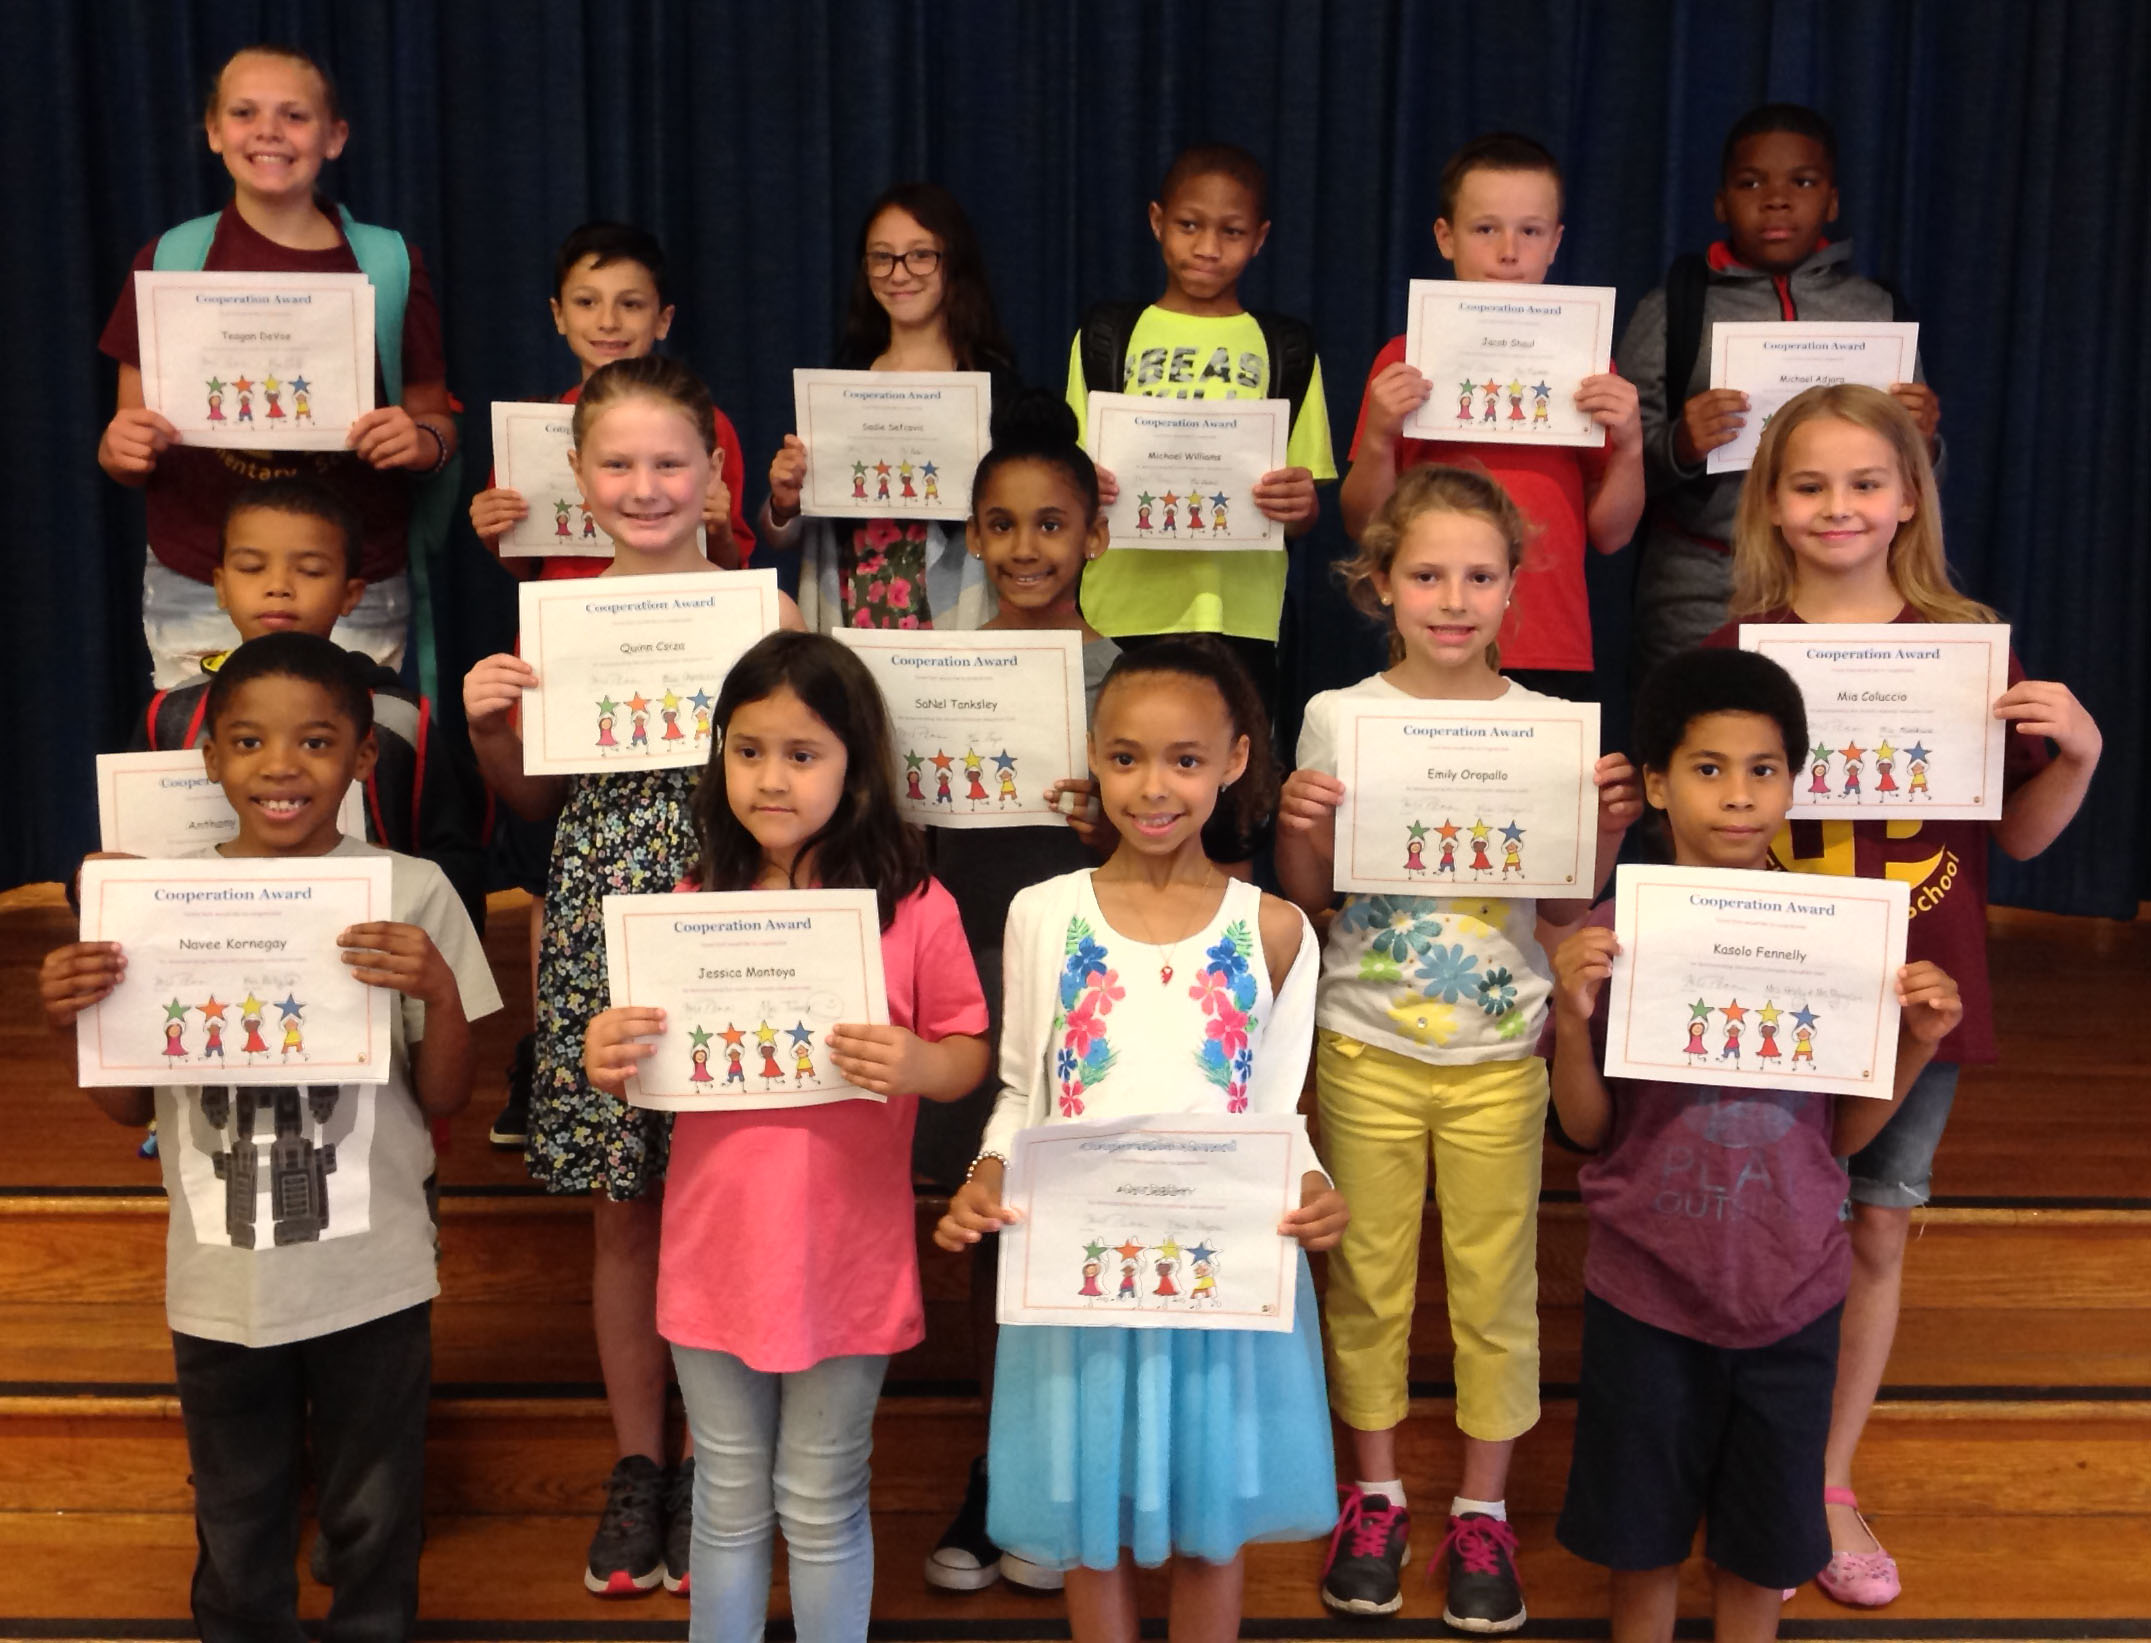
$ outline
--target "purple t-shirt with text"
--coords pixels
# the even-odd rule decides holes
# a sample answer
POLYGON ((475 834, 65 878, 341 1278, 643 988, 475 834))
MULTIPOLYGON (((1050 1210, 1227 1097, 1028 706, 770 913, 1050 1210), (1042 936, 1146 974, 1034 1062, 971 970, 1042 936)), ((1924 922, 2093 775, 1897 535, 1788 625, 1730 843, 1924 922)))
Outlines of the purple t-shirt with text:
MULTIPOLYGON (((1848 1177, 1831 1151, 1835 1098, 1799 1088, 1740 1089, 1607 1077, 1613 1120, 1601 1152, 1580 1170, 1579 1183, 1590 1225, 1584 1276, 1585 1288, 1635 1319, 1713 1345, 1737 1350, 1768 1345, 1808 1325, 1846 1297, 1851 1252, 1839 1217, 1848 1177)), ((1602 1066, 1609 1001, 1602 989, 1592 1023, 1593 1057, 1602 1066)), ((1593 910, 1588 922, 1610 928, 1614 910, 1610 901, 1593 910)))

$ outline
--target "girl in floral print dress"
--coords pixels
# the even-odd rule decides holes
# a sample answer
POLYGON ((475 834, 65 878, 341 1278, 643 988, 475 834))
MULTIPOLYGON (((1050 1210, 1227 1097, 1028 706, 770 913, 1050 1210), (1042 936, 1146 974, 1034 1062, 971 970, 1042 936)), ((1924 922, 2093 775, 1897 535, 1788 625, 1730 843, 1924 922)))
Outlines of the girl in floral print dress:
MULTIPOLYGON (((1218 639, 1176 635, 1119 658, 1099 693, 1090 744, 1105 819, 1119 838, 1108 862, 1023 889, 1011 903, 1003 952, 1005 992, 998 1101, 978 1159, 935 1234, 945 1249, 963 1249, 1010 1220, 1001 1198, 1008 1146, 1021 1128, 1064 1120, 1177 1112, 1296 1112, 1313 1031, 1317 944, 1297 908, 1223 872, 1202 850, 1202 828, 1221 801, 1256 811, 1267 783, 1267 727, 1251 681, 1218 639)), ((1172 1610, 1225 1637, 1236 1633, 1246 1543, 1316 1537, 1330 1525, 1332 1464, 1313 1291, 1303 1258, 1293 1333, 1012 1326, 1000 1330, 989 1439, 989 1537, 1028 1562, 1063 1571, 1075 1638, 1136 1635, 1134 1568, 1174 1560, 1172 1610)), ((1331 1248, 1346 1222, 1346 1207, 1303 1139, 1301 1204, 1278 1228, 1310 1250, 1331 1248)))
MULTIPOLYGON (((639 1109, 589 1084, 581 1070, 585 1027, 609 1002, 603 946, 602 896, 670 891, 696 866, 698 846, 689 806, 699 772, 693 766, 550 778, 525 775, 515 713, 538 674, 518 656, 501 654, 482 659, 465 678, 464 698, 472 742, 489 785, 518 814, 535 821, 559 815, 546 888, 547 912, 537 963, 536 1064, 526 1156, 531 1175, 552 1192, 594 1194, 593 1316, 619 1457, 582 1577, 590 1590, 615 1596, 686 1584, 691 1461, 666 1474, 663 1440, 669 1355, 655 1325, 659 1230, 670 1116, 639 1109)), ((707 389, 678 362, 651 355, 605 365, 589 377, 575 409, 573 461, 587 504, 615 545, 615 558, 599 578, 719 571, 697 544, 716 435, 707 389)), ((784 626, 801 626, 796 608, 785 600, 784 626)))
MULTIPOLYGON (((1325 1302, 1332 1406, 1352 1435, 1352 1464, 1322 1585, 1325 1602, 1344 1614, 1394 1613, 1410 1534, 1394 1438, 1408 1408, 1408 1348, 1430 1157, 1440 1215, 1464 1463, 1446 1534, 1448 1623, 1472 1631, 1512 1631, 1526 1619, 1503 1495, 1514 1440, 1538 1420, 1537 1216, 1548 1077, 1537 1047, 1552 983, 1535 921, 1571 922, 1587 913, 1590 900, 1539 904, 1529 899, 1346 896, 1331 926, 1323 964, 1316 1063, 1323 1155, 1355 1218, 1331 1261, 1325 1302)), ((1510 498, 1482 472, 1428 465, 1409 471, 1366 530, 1345 574, 1356 603, 1390 624, 1391 668, 1345 690, 1320 693, 1307 706, 1296 769, 1282 787, 1276 861, 1284 890, 1310 914, 1333 905, 1334 814, 1346 791, 1337 777, 1337 714, 1345 700, 1520 700, 1535 694, 1499 674, 1495 638, 1513 593, 1527 528, 1510 498)), ((1641 801, 1630 762, 1615 754, 1598 760, 1600 884, 1641 801)))

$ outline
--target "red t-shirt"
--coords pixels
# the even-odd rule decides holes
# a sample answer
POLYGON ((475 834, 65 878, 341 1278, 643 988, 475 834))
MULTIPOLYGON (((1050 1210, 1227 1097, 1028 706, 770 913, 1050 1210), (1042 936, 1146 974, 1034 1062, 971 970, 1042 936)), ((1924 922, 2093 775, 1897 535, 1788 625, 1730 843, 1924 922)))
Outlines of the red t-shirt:
MULTIPOLYGON (((722 411, 713 407, 715 436, 731 498, 729 528, 737 546, 739 567, 747 568, 756 538, 745 519, 742 506, 743 488, 739 482, 744 460, 742 447, 734 427, 722 411)), ((613 563, 609 556, 557 555, 540 557, 537 581, 585 578, 598 575, 613 563)), ((577 404, 583 387, 579 383, 563 392, 557 403, 577 404)), ((487 484, 490 489, 496 481, 489 472, 487 484)))
MULTIPOLYGON (((1578 1187, 1590 1221, 1583 1281, 1587 1289, 1633 1318, 1695 1340, 1734 1350, 1766 1346, 1802 1329, 1846 1297, 1850 1268, 1849 1242, 1839 1218, 1848 1180, 1833 1151, 1835 1097, 1807 1090, 1721 1087, 1610 1077, 1611 1126, 1602 1150, 1579 1170, 1578 1187)), ((1601 988, 1591 1025, 1594 1061, 1603 1063, 1610 989, 1601 988)), ((1611 901, 1594 908, 1587 923, 1609 929, 1615 919, 1611 901)))
MULTIPOLYGON (((1435 441, 1399 437, 1396 459, 1398 473, 1425 463, 1481 467, 1502 485, 1538 533, 1526 550, 1513 602, 1498 635, 1503 669, 1592 670, 1594 665, 1585 573, 1587 486, 1596 483, 1608 461, 1607 449, 1435 441)), ((1385 369, 1404 360, 1406 338, 1398 335, 1377 354, 1368 373, 1368 384, 1385 369)), ((1368 411, 1364 390, 1350 455, 1356 461, 1368 411)))
MULTIPOLYGON (((766 1374, 798 1371, 832 1356, 894 1354, 924 1338, 910 1150, 918 1096, 900 1092, 883 1102, 861 1099, 800 1108, 680 1113, 674 1121, 664 1198, 657 1295, 657 1328, 671 1343, 730 1353, 766 1374)), ((987 1008, 955 902, 939 882, 931 881, 900 904, 880 943, 890 1022, 932 1040, 987 1032, 987 1008)))
MULTIPOLYGON (((1932 961, 1956 980, 1965 1009, 1961 1024, 1937 1047, 1935 1059, 1960 1065, 1990 1063, 1997 1059, 1987 955, 1986 910, 1991 822, 1921 819, 1908 813, 1888 820, 1793 820, 1771 842, 1772 865, 1786 870, 1838 876, 1904 879, 1911 887, 1907 959, 1932 961)), ((2012 793, 2050 761, 2045 741, 2010 730, 2005 741, 2004 792, 2012 793)), ((1736 647, 1740 621, 1723 625, 1703 642, 1710 647, 1736 647)), ((1802 622, 1789 608, 1743 620, 1776 625, 1802 622)), ((2023 669, 2012 652, 2006 678, 2012 687, 2024 678, 2023 669)), ((1917 623, 1925 619, 1906 605, 1892 621, 1917 623)))
MULTIPOLYGON (((220 560, 222 518, 237 492, 259 481, 303 475, 318 479, 353 509, 364 537, 360 574, 370 581, 394 575, 406 566, 410 489, 416 475, 406 470, 376 470, 349 452, 215 450, 179 444, 161 455, 145 489, 148 543, 161 563, 182 574, 207 583, 220 560)), ((325 251, 287 248, 259 234, 227 203, 204 262, 206 270, 314 273, 359 273, 357 258, 345 240, 325 251)), ((403 327, 402 364, 405 389, 446 382, 438 309, 418 248, 409 246, 410 280, 403 327)), ((123 364, 140 367, 135 273, 153 268, 156 241, 139 251, 99 340, 100 351, 123 364)), ((377 363, 376 404, 386 401, 377 363)), ((335 205, 323 199, 320 209, 336 222, 335 205)))

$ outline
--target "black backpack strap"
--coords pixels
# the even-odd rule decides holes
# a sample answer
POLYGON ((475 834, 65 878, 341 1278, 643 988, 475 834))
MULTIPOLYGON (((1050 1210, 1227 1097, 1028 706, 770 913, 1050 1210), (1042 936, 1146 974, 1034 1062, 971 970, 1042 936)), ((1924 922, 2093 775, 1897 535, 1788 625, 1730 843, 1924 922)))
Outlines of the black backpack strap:
POLYGON ((1688 395, 1688 388, 1701 347, 1709 268, 1704 255, 1686 252, 1671 263, 1665 280, 1665 402, 1668 421, 1676 420, 1688 395))
POLYGON ((1126 386, 1126 357, 1133 330, 1146 304, 1135 302, 1108 302, 1094 305, 1086 314, 1080 332, 1080 360, 1087 392, 1124 393, 1126 386))
POLYGON ((1311 327, 1299 319, 1274 312, 1257 311, 1252 314, 1262 332, 1269 363, 1269 397, 1286 399, 1290 406, 1290 419, 1295 423, 1310 386, 1317 361, 1316 341, 1311 327))

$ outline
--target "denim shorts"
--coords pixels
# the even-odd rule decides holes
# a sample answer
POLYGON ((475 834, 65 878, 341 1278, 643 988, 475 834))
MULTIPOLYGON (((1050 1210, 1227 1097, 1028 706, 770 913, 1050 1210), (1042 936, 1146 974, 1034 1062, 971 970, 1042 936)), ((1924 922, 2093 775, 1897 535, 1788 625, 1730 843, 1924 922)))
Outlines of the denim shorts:
POLYGON ((1933 1159, 1953 1106, 1960 1068, 1953 1062, 1929 1061, 1882 1130, 1848 1162, 1851 1201, 1883 1207, 1911 1209, 1926 1205, 1931 1195, 1933 1159))

